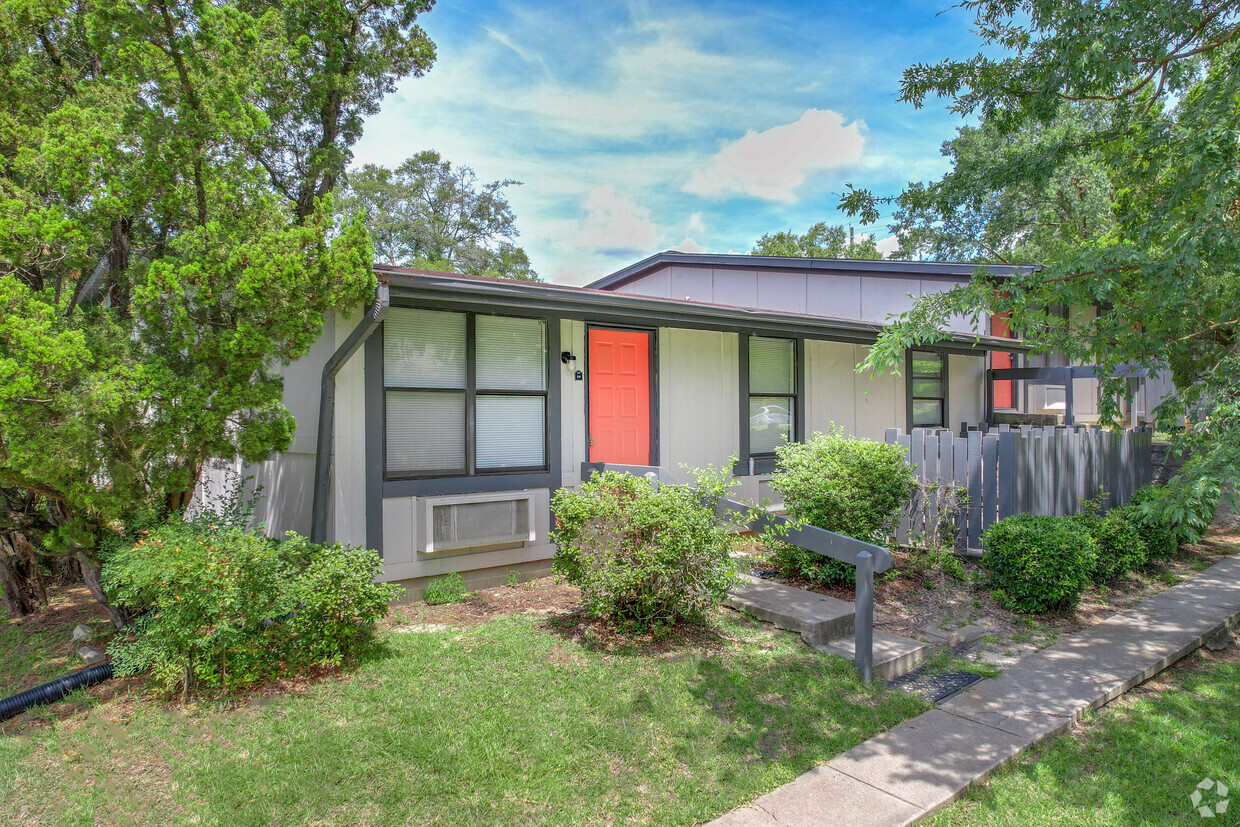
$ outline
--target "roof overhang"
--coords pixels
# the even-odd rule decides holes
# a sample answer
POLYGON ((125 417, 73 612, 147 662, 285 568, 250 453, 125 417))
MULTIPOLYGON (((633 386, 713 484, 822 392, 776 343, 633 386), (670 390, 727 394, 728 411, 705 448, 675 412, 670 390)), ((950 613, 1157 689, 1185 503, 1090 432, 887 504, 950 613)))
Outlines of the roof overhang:
POLYGON ((590 289, 614 289, 664 266, 680 266, 742 269, 747 270, 782 270, 819 271, 824 273, 859 274, 887 277, 943 278, 959 281, 968 279, 978 272, 983 271, 1000 279, 1010 278, 1019 273, 1033 271, 1034 266, 983 264, 967 262, 923 262, 885 259, 875 260, 801 258, 778 256, 759 256, 739 254, 702 254, 669 251, 658 253, 589 284, 590 289))
MULTIPOLYGON (((415 303, 494 313, 510 309, 531 313, 540 312, 602 324, 644 327, 673 327, 808 338, 871 345, 886 325, 878 323, 753 309, 619 293, 603 290, 377 266, 376 273, 390 284, 393 305, 415 303)), ((956 333, 932 346, 939 349, 965 353, 981 350, 1022 351, 1027 349, 1020 340, 956 333)))

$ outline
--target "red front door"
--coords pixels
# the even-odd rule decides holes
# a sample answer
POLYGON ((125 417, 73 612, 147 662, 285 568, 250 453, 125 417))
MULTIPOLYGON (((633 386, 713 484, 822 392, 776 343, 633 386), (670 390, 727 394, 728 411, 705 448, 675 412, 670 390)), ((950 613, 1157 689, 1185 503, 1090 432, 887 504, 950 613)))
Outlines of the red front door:
POLYGON ((588 394, 590 442, 589 461, 631 465, 649 465, 651 461, 651 378, 650 369, 651 333, 647 332, 590 328, 588 336, 588 394))
MULTIPOLYGON (((1014 407, 1014 380, 996 380, 994 385, 993 408, 998 409, 1009 409, 1014 407)), ((1009 313, 992 315, 991 335, 998 337, 1010 337, 1009 313)), ((991 367, 997 369, 1004 369, 1013 367, 1011 354, 1007 352, 991 351, 991 367)))

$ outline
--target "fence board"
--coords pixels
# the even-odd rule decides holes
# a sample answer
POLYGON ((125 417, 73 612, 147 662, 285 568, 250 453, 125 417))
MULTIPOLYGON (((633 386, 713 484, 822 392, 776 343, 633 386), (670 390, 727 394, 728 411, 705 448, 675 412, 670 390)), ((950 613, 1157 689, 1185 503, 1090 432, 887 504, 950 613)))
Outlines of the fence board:
POLYGON ((983 531, 998 520, 997 507, 997 468, 999 435, 985 435, 983 442, 983 470, 984 500, 982 526, 983 531))
POLYGON ((967 542, 966 547, 970 549, 981 549, 981 541, 983 498, 983 478, 982 447, 983 435, 981 431, 970 431, 966 437, 968 468, 967 484, 969 496, 967 542))
MULTIPOLYGON (((956 487, 968 490, 969 482, 968 449, 969 444, 966 431, 966 436, 953 440, 953 482, 956 487)), ((957 529, 955 546, 958 552, 967 551, 969 506, 958 502, 957 529)))

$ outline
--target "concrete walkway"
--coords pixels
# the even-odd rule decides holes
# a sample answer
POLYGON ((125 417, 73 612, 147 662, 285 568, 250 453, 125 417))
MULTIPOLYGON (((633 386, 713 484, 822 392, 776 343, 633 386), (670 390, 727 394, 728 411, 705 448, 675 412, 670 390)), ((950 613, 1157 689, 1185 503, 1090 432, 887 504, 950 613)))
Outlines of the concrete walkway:
POLYGON ((1240 555, 1235 555, 1130 609, 1027 657, 995 679, 981 681, 929 711, 859 745, 775 791, 711 823, 711 827, 866 825, 904 825, 915 823, 958 797, 966 788, 1043 739, 1062 730, 1085 711, 1105 704, 1194 651, 1240 616, 1240 555))

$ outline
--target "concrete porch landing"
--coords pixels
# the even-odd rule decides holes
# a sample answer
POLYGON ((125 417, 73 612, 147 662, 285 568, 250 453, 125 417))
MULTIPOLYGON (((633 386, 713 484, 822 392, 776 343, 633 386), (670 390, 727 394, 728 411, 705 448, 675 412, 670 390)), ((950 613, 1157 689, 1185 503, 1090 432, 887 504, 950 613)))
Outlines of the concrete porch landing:
POLYGON ((1189 654, 1240 617, 1240 555, 1232 556, 1134 607, 1025 658, 995 679, 981 681, 933 709, 865 742, 761 798, 710 823, 710 827, 826 827, 864 825, 895 827, 915 823, 955 799, 969 786, 1041 740, 1060 731, 1086 711, 1105 704, 1189 654))

